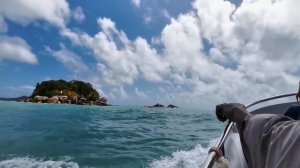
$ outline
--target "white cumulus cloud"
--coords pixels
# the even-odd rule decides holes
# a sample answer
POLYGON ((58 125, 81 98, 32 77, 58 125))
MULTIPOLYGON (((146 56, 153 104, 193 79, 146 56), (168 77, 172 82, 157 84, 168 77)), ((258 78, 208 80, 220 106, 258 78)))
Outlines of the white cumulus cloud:
POLYGON ((88 72, 89 69, 82 60, 81 57, 71 51, 67 50, 63 45, 61 45, 61 49, 57 51, 53 50, 47 46, 46 45, 46 50, 58 61, 64 65, 68 70, 75 73, 76 74, 84 73, 88 72))
MULTIPOLYGON (((66 22, 70 15, 69 3, 65 0, 42 0, 44 1, 36 0, 11 0, 9 1, 0 1, 0 32, 4 33, 8 31, 8 27, 6 21, 8 20, 24 25, 34 22, 39 21, 44 21, 58 27, 63 30, 67 30, 65 27, 66 22)), ((32 53, 29 45, 20 37, 14 37, 2 36, 0 40, 0 60, 7 59, 29 63, 36 64, 37 60, 36 55, 32 53)), ((67 31, 64 33, 67 34, 67 31)))
MULTIPOLYGON (((250 0, 244 0, 239 7, 228 1, 222 0, 194 0, 193 5, 193 10, 171 19, 171 21, 163 30, 160 37, 155 37, 151 44, 141 36, 130 41, 122 30, 118 30, 115 22, 108 18, 99 18, 98 21, 101 31, 92 36, 86 33, 78 34, 69 32, 69 38, 78 40, 83 45, 93 51, 99 74, 98 78, 103 79, 104 83, 119 88, 114 90, 124 94, 124 85, 134 85, 136 81, 142 79, 157 85, 157 89, 153 88, 156 95, 151 97, 158 101, 170 103, 174 102, 180 105, 210 107, 218 103, 233 101, 247 103, 262 97, 288 92, 296 91, 300 73, 300 51, 299 47, 300 41, 299 31, 300 21, 297 17, 297 11, 300 7, 300 3, 295 0, 283 0, 279 1, 269 0, 254 1, 250 0), (163 48, 159 52, 154 46, 159 43, 163 48), (210 43, 209 47, 204 43, 210 43)), ((141 91, 135 90, 136 94, 141 91)))
POLYGON ((150 81, 162 81, 161 74, 168 73, 168 64, 162 60, 155 50, 148 44, 146 40, 140 37, 133 41, 129 40, 124 32, 116 29, 114 22, 107 18, 101 18, 97 20, 102 31, 98 33, 94 36, 90 36, 86 34, 82 35, 81 39, 86 46, 92 49, 95 56, 95 58, 98 62, 98 70, 103 78, 104 82, 112 85, 116 85, 131 84, 139 77, 143 78, 150 81))
POLYGON ((66 19, 70 15, 70 11, 69 6, 66 0, 42 0, 44 1, 36 0, 10 0, 8 1, 1 1, 0 4, 0 15, 8 19, 18 23, 25 24, 38 20, 43 20, 60 27, 64 27, 66 19))
POLYGON ((0 36, 0 61, 3 60, 10 60, 28 63, 32 64, 36 64, 38 63, 36 55, 33 53, 32 52, 30 46, 22 39, 18 37, 12 37, 4 36, 0 36))

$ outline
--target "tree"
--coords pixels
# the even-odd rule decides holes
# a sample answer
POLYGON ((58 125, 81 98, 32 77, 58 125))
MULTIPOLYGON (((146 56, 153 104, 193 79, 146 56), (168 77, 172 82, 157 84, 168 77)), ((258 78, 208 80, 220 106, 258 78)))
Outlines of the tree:
POLYGON ((40 96, 44 96, 51 97, 57 95, 65 95, 69 97, 78 96, 84 98, 85 98, 90 101, 95 101, 99 99, 100 97, 99 93, 93 88, 91 84, 86 82, 75 80, 69 81, 69 82, 62 80, 50 80, 48 81, 44 81, 39 84, 37 82, 36 87, 33 92, 31 97, 34 97, 38 95, 40 96))

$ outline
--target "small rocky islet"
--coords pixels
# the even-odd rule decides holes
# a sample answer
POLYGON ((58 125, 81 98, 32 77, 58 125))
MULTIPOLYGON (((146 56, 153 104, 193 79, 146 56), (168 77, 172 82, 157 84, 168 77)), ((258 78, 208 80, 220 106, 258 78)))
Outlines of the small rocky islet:
POLYGON ((164 105, 159 103, 155 103, 157 104, 149 106, 145 106, 143 107, 152 108, 177 108, 179 107, 172 104, 170 104, 167 106, 164 105))
POLYGON ((67 104, 88 105, 93 105, 108 106, 107 100, 105 97, 101 97, 100 95, 93 87, 90 83, 77 80, 66 81, 64 80, 50 80, 48 81, 44 81, 40 83, 37 83, 35 88, 31 96, 22 99, 21 102, 45 103, 60 104, 67 104))

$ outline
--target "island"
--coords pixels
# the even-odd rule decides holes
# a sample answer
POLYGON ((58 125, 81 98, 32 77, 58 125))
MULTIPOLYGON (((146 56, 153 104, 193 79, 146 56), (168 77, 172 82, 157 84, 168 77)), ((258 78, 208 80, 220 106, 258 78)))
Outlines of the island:
POLYGON ((47 80, 49 81, 44 81, 40 83, 37 83, 35 88, 31 96, 23 99, 20 101, 25 102, 42 103, 65 104, 88 105, 93 105, 108 106, 107 100, 105 97, 101 97, 100 95, 93 87, 90 83, 77 80, 66 81, 64 80, 47 80))

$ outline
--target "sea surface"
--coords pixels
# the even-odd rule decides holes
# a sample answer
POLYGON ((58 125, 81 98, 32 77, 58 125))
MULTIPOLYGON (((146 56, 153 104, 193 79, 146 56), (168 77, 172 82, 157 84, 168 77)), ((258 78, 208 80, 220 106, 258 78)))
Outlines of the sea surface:
POLYGON ((217 121, 213 111, 191 110, 181 108, 177 109, 173 109, 115 106, 108 107, 92 106, 60 105, 7 102, 0 102, 0 168, 14 168, 18 167, 27 168, 76 168, 80 167, 87 168, 191 168, 197 168, 201 167, 207 155, 208 149, 216 139, 223 132, 224 124, 217 121))

